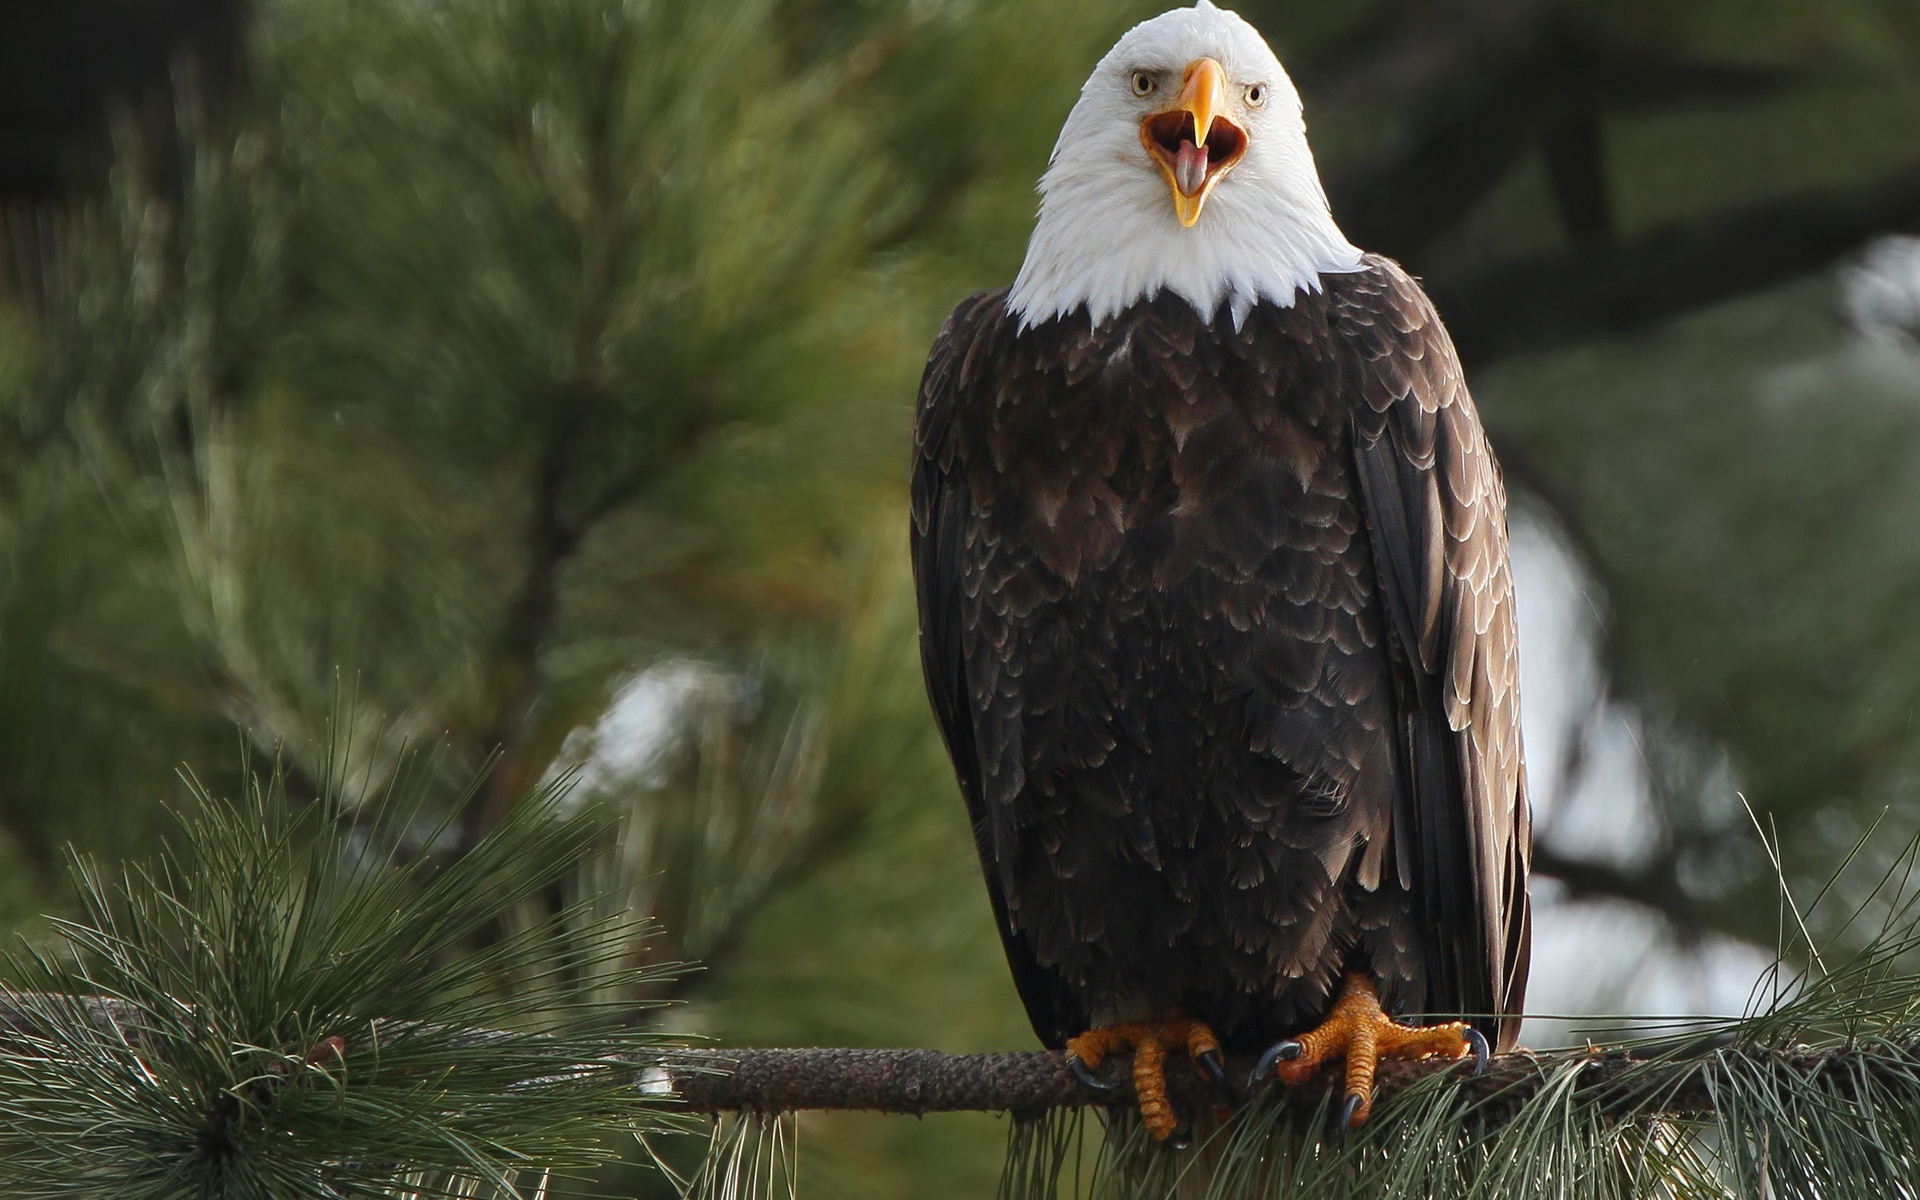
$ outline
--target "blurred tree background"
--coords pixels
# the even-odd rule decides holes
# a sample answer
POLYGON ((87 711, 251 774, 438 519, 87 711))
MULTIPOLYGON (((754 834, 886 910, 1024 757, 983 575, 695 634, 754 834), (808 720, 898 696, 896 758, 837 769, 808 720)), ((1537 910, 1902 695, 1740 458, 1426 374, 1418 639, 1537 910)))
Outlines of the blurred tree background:
MULTIPOLYGON (((243 745, 288 758, 295 791, 328 788, 327 745, 348 740, 355 789, 394 773, 408 745, 437 742, 446 805, 498 754, 456 827, 468 846, 530 785, 561 773, 623 814, 619 852, 593 871, 668 931, 638 954, 703 965, 679 984, 668 1025, 729 1044, 916 1045, 966 1052, 1030 1044, 980 893, 963 815, 920 689, 904 550, 906 444, 915 379, 934 328, 959 296, 1012 278, 1052 137, 1092 62, 1154 4, 1089 0, 257 0, 252 6, 143 0, 0 17, 0 620, 0 921, 31 938, 60 904, 59 847, 141 856, 169 829, 179 763, 236 792, 243 745)), ((1777 888, 1739 795, 1779 828, 1794 884, 1814 891, 1889 807, 1887 852, 1920 820, 1920 251, 1886 234, 1920 233, 1920 11, 1905 0, 1609 0, 1250 0, 1242 6, 1295 73, 1336 210, 1350 236, 1421 273, 1454 330, 1515 492, 1543 917, 1535 997, 1558 1012, 1660 1003, 1660 981, 1633 972, 1650 948, 1740 997, 1776 939, 1777 888)), ((806 1119, 802 1186, 816 1196, 983 1196, 994 1187, 1003 1125, 987 1115, 911 1120, 847 1115, 806 1119)), ((1843 937, 1847 894, 1883 856, 1871 838, 1815 921, 1843 937)), ((600 1182, 610 1194, 658 1194, 640 1167, 600 1182)))

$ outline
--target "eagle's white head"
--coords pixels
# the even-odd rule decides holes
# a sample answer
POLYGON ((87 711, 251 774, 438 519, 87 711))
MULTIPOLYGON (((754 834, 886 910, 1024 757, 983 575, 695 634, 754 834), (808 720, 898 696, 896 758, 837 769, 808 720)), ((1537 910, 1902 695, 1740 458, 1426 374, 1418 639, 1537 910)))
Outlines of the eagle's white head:
POLYGON ((1208 319, 1227 301, 1236 327, 1259 300, 1288 306, 1300 290, 1316 290, 1320 274, 1358 270, 1360 255, 1335 225, 1307 143, 1300 97, 1260 33, 1238 15, 1201 0, 1193 8, 1168 11, 1131 29, 1097 65, 1065 123, 1040 185, 1039 219, 1007 303, 1024 328, 1084 306, 1094 324, 1165 288, 1177 293, 1208 319))

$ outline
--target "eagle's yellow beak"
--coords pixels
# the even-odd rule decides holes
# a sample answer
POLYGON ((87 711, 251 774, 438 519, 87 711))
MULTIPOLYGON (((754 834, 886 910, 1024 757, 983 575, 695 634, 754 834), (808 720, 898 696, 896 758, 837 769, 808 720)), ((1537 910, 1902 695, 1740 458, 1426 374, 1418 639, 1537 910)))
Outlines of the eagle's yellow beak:
POLYGON ((1202 57, 1185 68, 1182 89, 1173 107, 1147 117, 1140 126, 1141 141, 1166 178, 1171 191, 1175 214, 1183 227, 1194 225, 1212 188, 1246 152, 1247 133, 1222 114, 1228 105, 1224 70, 1216 60, 1202 57))

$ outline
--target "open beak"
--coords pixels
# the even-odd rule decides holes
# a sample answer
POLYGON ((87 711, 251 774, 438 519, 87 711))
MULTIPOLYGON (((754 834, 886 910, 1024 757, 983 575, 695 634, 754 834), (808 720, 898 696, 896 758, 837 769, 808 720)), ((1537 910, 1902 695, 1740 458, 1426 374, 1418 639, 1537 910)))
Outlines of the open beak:
POLYGON ((1185 69, 1182 89, 1173 107, 1147 117, 1140 126, 1141 142, 1167 179, 1176 215, 1183 227, 1194 225, 1213 186, 1243 157, 1248 141, 1245 131, 1221 114, 1228 107, 1223 67, 1212 58, 1200 58, 1185 69))

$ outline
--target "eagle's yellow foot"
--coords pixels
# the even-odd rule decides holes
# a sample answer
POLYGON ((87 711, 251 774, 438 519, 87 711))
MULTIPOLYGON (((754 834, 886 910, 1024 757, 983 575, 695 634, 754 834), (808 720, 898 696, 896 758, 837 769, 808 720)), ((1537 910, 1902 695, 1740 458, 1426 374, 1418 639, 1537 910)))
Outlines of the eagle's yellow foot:
POLYGON ((1102 1091, 1111 1088, 1092 1076, 1107 1055, 1130 1046, 1133 1054, 1133 1082, 1145 1129, 1157 1140, 1165 1142, 1178 1126, 1166 1092, 1164 1061, 1169 1047, 1183 1049, 1216 1087, 1229 1093, 1218 1040, 1204 1023, 1184 1018, 1168 1018, 1157 1021, 1129 1023, 1094 1029, 1067 1041, 1066 1062, 1071 1072, 1085 1085, 1102 1091))
POLYGON ((1383 1012, 1371 981, 1361 973, 1348 974, 1334 1010, 1320 1026, 1296 1039, 1281 1041, 1268 1049, 1254 1070, 1254 1083, 1272 1073, 1289 1086, 1304 1082, 1321 1064, 1338 1055, 1344 1056, 1346 1072, 1341 1129, 1356 1128, 1370 1116, 1372 1087, 1378 1061, 1383 1058, 1419 1059, 1438 1056, 1457 1060, 1473 1054, 1477 1072, 1484 1067, 1489 1051, 1485 1037, 1463 1021, 1420 1027, 1397 1024, 1383 1012))

